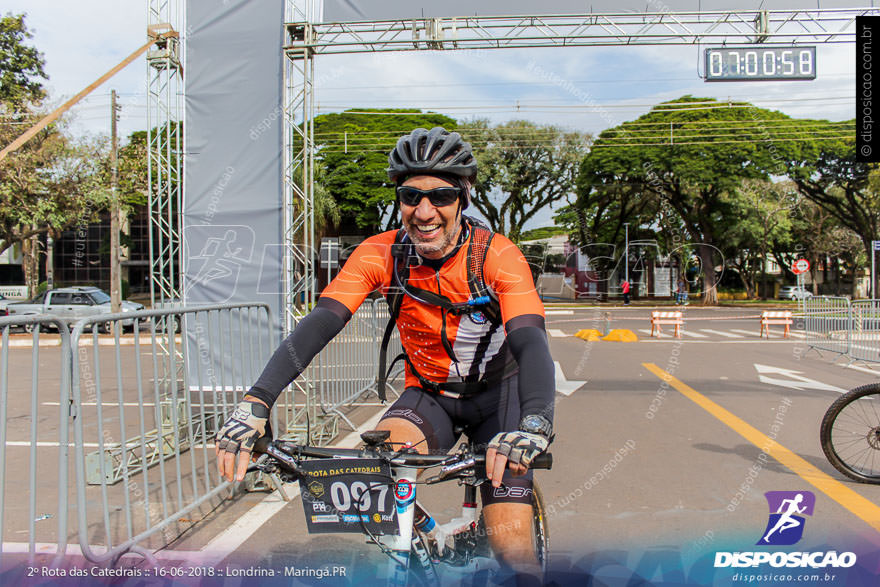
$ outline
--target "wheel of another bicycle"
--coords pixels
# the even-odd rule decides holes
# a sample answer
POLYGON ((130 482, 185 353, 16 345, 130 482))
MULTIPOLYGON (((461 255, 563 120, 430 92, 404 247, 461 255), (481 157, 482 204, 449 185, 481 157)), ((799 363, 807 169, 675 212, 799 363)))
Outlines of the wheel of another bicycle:
POLYGON ((864 483, 880 484, 880 384, 875 383, 858 387, 839 397, 828 409, 822 421, 820 435, 822 448, 829 461, 836 469, 849 478, 864 483))

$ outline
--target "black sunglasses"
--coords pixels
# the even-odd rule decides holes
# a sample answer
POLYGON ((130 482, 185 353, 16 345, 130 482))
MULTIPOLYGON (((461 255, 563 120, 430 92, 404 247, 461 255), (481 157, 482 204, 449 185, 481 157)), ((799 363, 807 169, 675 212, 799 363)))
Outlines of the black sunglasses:
POLYGON ((417 207, 421 201, 422 197, 427 196, 431 204, 436 207, 442 207, 450 205, 456 202, 459 198, 461 193, 461 189, 457 187, 442 187, 429 190, 422 190, 409 186, 400 186, 395 189, 400 202, 408 206, 417 207))

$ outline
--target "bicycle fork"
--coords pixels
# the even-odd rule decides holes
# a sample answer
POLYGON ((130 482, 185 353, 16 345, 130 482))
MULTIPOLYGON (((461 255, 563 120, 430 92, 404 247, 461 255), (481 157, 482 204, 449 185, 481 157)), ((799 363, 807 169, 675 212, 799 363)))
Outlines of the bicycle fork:
POLYGON ((408 575, 413 555, 426 574, 433 575, 433 568, 427 548, 422 542, 418 534, 413 531, 413 527, 416 508, 416 480, 418 469, 399 467, 394 474, 395 479, 394 496, 398 522, 398 535, 385 535, 380 539, 391 551, 392 559, 389 563, 388 576, 388 584, 402 587, 408 584, 408 575))

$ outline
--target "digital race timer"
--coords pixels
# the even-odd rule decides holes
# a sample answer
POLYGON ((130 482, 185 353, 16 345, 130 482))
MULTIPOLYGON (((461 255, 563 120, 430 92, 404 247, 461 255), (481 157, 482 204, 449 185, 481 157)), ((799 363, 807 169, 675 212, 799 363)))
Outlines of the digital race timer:
POLYGON ((749 47, 723 47, 706 49, 705 58, 705 81, 791 80, 811 80, 816 78, 816 46, 784 47, 769 47, 751 46, 749 47))

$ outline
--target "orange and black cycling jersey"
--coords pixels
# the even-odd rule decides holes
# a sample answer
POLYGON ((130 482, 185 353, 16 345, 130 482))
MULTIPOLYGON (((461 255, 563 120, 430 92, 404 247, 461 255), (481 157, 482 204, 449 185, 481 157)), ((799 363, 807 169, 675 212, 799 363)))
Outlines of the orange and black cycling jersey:
MULTIPOLYGON (((425 387, 412 368, 424 379, 436 384, 459 385, 474 382, 495 382, 516 370, 522 415, 539 414, 552 421, 555 390, 555 370, 544 328, 544 312, 527 263, 519 249, 507 238, 495 233, 486 252, 483 268, 483 280, 491 295, 498 301, 501 321, 484 320, 478 315, 457 315, 404 294, 396 322, 408 360, 405 386, 425 387)), ((308 365, 316 354, 340 331, 371 292, 379 291, 387 295, 394 286, 395 257, 391 254, 397 231, 389 231, 367 239, 356 248, 338 275, 323 292, 314 309, 298 323, 294 330, 275 352, 249 393, 271 406, 280 394, 308 365)), ((468 242, 473 232, 462 235, 457 250, 446 260, 408 266, 407 287, 436 293, 455 303, 466 302, 471 296, 467 278, 468 242)))
MULTIPOLYGON (((485 284, 500 305, 502 323, 494 323, 482 313, 455 315, 443 311, 440 307, 419 301, 408 295, 404 295, 396 322, 404 350, 410 362, 422 377, 436 383, 450 383, 499 380, 516 369, 516 363, 507 345, 505 327, 512 319, 523 316, 544 317, 543 306, 535 290, 530 269, 520 250, 506 237, 496 234, 488 247, 483 268, 485 284), (445 322, 447 347, 440 336, 445 322)), ((322 293, 321 299, 332 299, 342 304, 353 314, 371 291, 378 290, 385 295, 397 287, 394 275, 396 261, 391 252, 398 231, 389 231, 367 239, 356 248, 339 274, 322 293)), ((464 245, 437 270, 425 264, 409 266, 406 285, 446 297, 453 303, 465 303, 471 298, 467 275, 468 247, 464 245)), ((406 379, 406 386, 419 386, 419 381, 408 365, 406 379)))

